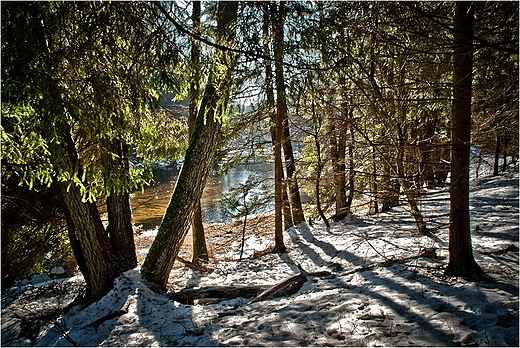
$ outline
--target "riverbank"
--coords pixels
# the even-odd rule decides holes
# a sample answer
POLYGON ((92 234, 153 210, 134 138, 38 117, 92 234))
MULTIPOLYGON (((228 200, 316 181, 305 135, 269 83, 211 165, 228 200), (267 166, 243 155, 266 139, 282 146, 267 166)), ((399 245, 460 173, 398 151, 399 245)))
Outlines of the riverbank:
MULTIPOLYGON (((232 222, 222 223, 203 223, 204 227, 208 252, 210 258, 210 262, 216 262, 222 260, 230 260, 239 258, 242 235, 243 220, 237 220, 232 222)), ((266 249, 269 243, 264 242, 259 244, 254 242, 257 239, 274 240, 274 215, 269 213, 249 217, 246 226, 246 243, 243 257, 246 258, 266 249)), ((146 256, 157 233, 157 228, 149 230, 143 230, 137 233, 135 237, 136 248, 139 262, 141 264, 146 256)), ((192 234, 188 233, 178 255, 185 260, 191 260, 192 250, 192 234)), ((176 262, 173 268, 182 268, 185 266, 180 262, 176 262)))

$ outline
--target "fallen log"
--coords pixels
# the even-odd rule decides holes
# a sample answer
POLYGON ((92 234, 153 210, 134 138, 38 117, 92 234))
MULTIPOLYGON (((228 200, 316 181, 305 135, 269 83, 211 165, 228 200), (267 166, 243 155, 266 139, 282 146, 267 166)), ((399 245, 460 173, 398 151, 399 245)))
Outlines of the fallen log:
POLYGON ((248 298, 252 298, 256 296, 260 293, 273 286, 271 285, 246 285, 242 286, 215 286, 195 289, 191 288, 184 289, 178 292, 166 294, 172 300, 185 304, 194 304, 195 300, 208 299, 221 299, 219 300, 231 299, 239 297, 248 298))
POLYGON ((210 303, 219 302, 226 299, 231 299, 240 297, 245 298, 252 298, 251 302, 256 302, 278 297, 284 297, 292 295, 298 292, 307 280, 309 276, 327 276, 332 274, 329 272, 323 272, 307 273, 299 264, 298 266, 300 273, 282 281, 274 285, 255 285, 233 286, 214 286, 196 289, 192 288, 187 288, 177 292, 166 294, 170 299, 185 304, 194 304, 196 300, 204 300, 203 303, 210 303))

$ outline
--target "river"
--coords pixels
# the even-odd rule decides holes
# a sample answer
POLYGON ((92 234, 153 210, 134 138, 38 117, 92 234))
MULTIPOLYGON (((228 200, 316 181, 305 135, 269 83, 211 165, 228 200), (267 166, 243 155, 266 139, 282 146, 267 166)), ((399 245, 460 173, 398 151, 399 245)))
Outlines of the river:
MULTIPOLYGON (((274 174, 274 165, 263 162, 252 162, 239 165, 231 169, 225 174, 220 174, 215 171, 210 174, 203 192, 201 201, 202 207, 203 221, 207 223, 214 223, 229 222, 232 218, 228 208, 223 204, 220 201, 231 189, 245 183, 251 175, 257 180, 262 180, 266 181, 271 189, 275 184, 271 184, 274 174)), ((175 166, 154 169, 155 185, 145 188, 144 192, 138 191, 131 194, 131 202, 134 225, 142 225, 142 230, 146 230, 153 229, 159 226, 167 206, 173 193, 178 171, 175 166)), ((272 203, 264 207, 264 211, 274 208, 272 203)))

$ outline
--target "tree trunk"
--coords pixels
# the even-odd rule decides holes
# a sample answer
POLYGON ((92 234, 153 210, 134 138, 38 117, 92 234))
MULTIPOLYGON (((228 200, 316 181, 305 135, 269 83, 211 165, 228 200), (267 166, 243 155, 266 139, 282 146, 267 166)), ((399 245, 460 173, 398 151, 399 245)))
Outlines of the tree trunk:
POLYGON ((280 1, 278 11, 274 11, 274 14, 272 18, 274 39, 275 74, 276 86, 276 93, 277 117, 281 123, 282 131, 282 142, 285 159, 286 173, 286 180, 289 192, 289 198, 291 207, 293 224, 297 225, 305 220, 297 180, 295 176, 295 163, 290 133, 285 88, 283 63, 284 53, 284 35, 285 3, 280 1))
MULTIPOLYGON (((279 127, 277 121, 278 119, 273 111, 275 100, 273 86, 272 68, 270 60, 265 60, 266 74, 266 87, 267 105, 271 122, 271 133, 275 165, 274 181, 275 197, 275 230, 274 237, 275 243, 274 252, 281 253, 287 251, 283 239, 283 220, 282 213, 285 218, 286 223, 290 217, 292 219, 289 207, 284 204, 284 196, 288 195, 283 193, 285 186, 283 182, 283 170, 281 152, 281 127, 279 127)), ((274 3, 265 3, 263 18, 263 44, 264 54, 270 56, 269 39, 269 23, 271 22, 269 16, 273 14, 274 3)))
POLYGON ((107 230, 109 234, 114 257, 115 265, 118 273, 137 267, 137 259, 132 225, 131 221, 132 217, 131 210, 129 203, 129 193, 122 194, 111 194, 107 199, 107 208, 109 224, 107 230))
MULTIPOLYGON (((183 241, 190 228, 195 208, 200 200, 205 182, 210 169, 221 128, 221 120, 226 109, 232 84, 232 70, 236 62, 236 54, 228 51, 216 50, 215 55, 197 117, 193 133, 185 157, 185 161, 180 173, 171 199, 159 228, 157 236, 141 269, 141 273, 145 279, 157 285, 159 290, 166 291, 168 277, 183 241)), ((236 39, 237 2, 219 2, 217 20, 217 43, 234 46, 236 39)))
POLYGON ((347 197, 347 209, 351 210, 355 189, 355 165, 354 156, 355 136, 353 124, 352 111, 349 115, 349 124, 350 142, 348 151, 349 155, 349 166, 348 183, 349 193, 347 197))
MULTIPOLYGON (((190 83, 189 120, 189 127, 190 137, 192 136, 197 114, 197 107, 200 96, 200 82, 201 78, 200 73, 200 44, 197 40, 192 40, 191 55, 192 71, 192 75, 190 83)), ((192 236, 193 240, 192 245, 192 263, 197 264, 210 261, 207 248, 202 216, 201 202, 199 201, 195 208, 192 224, 192 236)), ((200 26, 201 12, 201 1, 193 1, 193 8, 192 17, 193 27, 196 28, 200 26)))
MULTIPOLYGON (((331 129, 329 131, 331 135, 330 149, 330 153, 333 169, 333 174, 335 189, 335 220, 343 220, 350 212, 350 207, 347 201, 346 186, 346 150, 348 127, 351 123, 352 106, 348 104, 348 99, 347 83, 344 75, 340 73, 339 80, 342 90, 342 95, 343 101, 341 106, 342 112, 340 117, 333 117, 330 124, 331 129)), ((345 45, 343 36, 340 40, 340 44, 343 49, 345 45)), ((328 53, 327 58, 328 61, 328 53)))
MULTIPOLYGON (((384 175, 382 183, 382 205, 381 212, 385 212, 399 205, 399 199, 400 187, 399 180, 392 175, 392 162, 389 160, 383 160, 383 167, 384 175)), ((390 158, 392 157, 390 153, 392 151, 390 146, 385 146, 385 157, 390 158)), ((383 140, 386 136, 385 132, 383 132, 383 140)))
POLYGON ((322 170, 321 147, 318 136, 318 134, 315 134, 315 145, 317 156, 317 166, 316 171, 315 186, 316 204, 318 212, 322 220, 328 228, 330 225, 325 215, 321 206, 320 187, 321 174, 322 170))
MULTIPOLYGON (((321 147, 319 137, 319 133, 322 126, 322 119, 316 114, 314 96, 316 92, 312 91, 311 111, 313 120, 314 132, 313 136, 314 138, 316 152, 317 158, 316 170, 315 185, 316 205, 318 213, 323 221, 328 228, 330 225, 322 209, 321 205, 320 186, 321 174, 322 170, 321 147)), ((310 79, 311 90, 314 82, 310 79)))
POLYGON ((88 268, 83 251, 81 245, 76 236, 75 228, 70 213, 69 209, 65 209, 65 214, 66 222, 69 241, 75 259, 77 264, 80 271, 83 275, 87 286, 87 297, 91 293, 90 288, 90 279, 86 278, 89 276, 88 268))
POLYGON ((392 177, 392 173, 391 171, 390 164, 385 161, 383 164, 384 166, 384 179, 382 184, 383 188, 382 199, 382 205, 381 212, 385 212, 389 210, 393 207, 399 206, 399 199, 400 187, 399 180, 392 177))
POLYGON ((228 299, 232 299, 240 297, 245 298, 252 298, 273 286, 274 285, 237 285, 233 286, 214 286, 194 289, 192 288, 187 288, 175 293, 167 293, 168 298, 178 302, 190 305, 194 304, 195 300, 204 300, 208 301, 212 299, 211 303, 218 302, 228 299))
POLYGON ((287 188, 287 183, 285 180, 285 176, 282 168, 281 178, 282 184, 282 197, 284 225, 284 230, 287 230, 294 226, 291 209, 289 197, 287 193, 288 187, 287 188))
MULTIPOLYGON (((48 76, 42 102, 42 108, 47 114, 43 115, 42 119, 52 121, 43 130, 43 134, 49 145, 50 159, 55 171, 59 173, 64 172, 71 176, 59 183, 66 209, 67 222, 69 229, 69 234, 74 253, 87 284, 85 299, 88 302, 96 301, 102 298, 112 287, 116 274, 109 239, 102 222, 96 204, 92 202, 85 202, 80 186, 85 190, 88 185, 81 181, 83 170, 80 163, 78 153, 71 133, 71 129, 66 120, 66 111, 59 84, 55 81, 53 76, 48 76)), ((45 32, 41 21, 35 21, 39 28, 37 40, 41 43, 42 52, 47 51, 45 32)))
MULTIPOLYGON (((95 203, 83 201, 83 196, 79 186, 69 182, 60 182, 64 201, 68 210, 70 228, 69 233, 73 233, 71 241, 74 245, 79 246, 76 250, 76 256, 80 256, 77 263, 83 266, 84 275, 87 283, 87 292, 86 297, 88 301, 96 301, 100 299, 112 288, 116 273, 113 262, 109 239, 105 230, 95 203)), ((51 149, 51 158, 53 162, 64 167, 64 169, 72 173, 76 172, 79 177, 82 169, 79 163, 79 158, 68 125, 62 124, 60 128, 63 144, 52 144, 51 149)))
POLYGON ((332 162, 335 194, 335 211, 334 220, 341 220, 345 218, 349 211, 349 207, 347 206, 346 183, 346 166, 345 161, 346 151, 347 121, 349 112, 345 103, 344 107, 345 117, 339 120, 335 118, 330 119, 329 126, 329 139, 330 157, 332 162))
POLYGON ((508 140, 507 136, 507 132, 504 131, 503 138, 504 136, 504 140, 503 149, 504 147, 503 154, 503 159, 502 168, 502 172, 505 173, 507 169, 507 150, 508 144, 507 140, 508 140))
POLYGON ((209 262, 209 255, 207 247, 204 228, 202 218, 202 213, 200 199, 197 205, 196 203, 192 224, 192 236, 193 240, 192 251, 192 263, 197 264, 209 262))
POLYGON ((419 234, 424 235, 429 235, 426 225, 421 212, 417 204, 416 198, 410 186, 409 181, 407 177, 405 172, 404 161, 404 152, 405 142, 402 128, 398 124, 398 134, 399 142, 398 146, 397 163, 397 171, 398 181, 407 199, 407 202, 411 211, 411 213, 416 223, 419 234))
POLYGON ((277 116, 276 118, 275 131, 274 149, 275 163, 275 244, 274 251, 278 253, 282 253, 286 251, 283 239, 282 219, 283 201, 283 191, 284 185, 282 181, 283 174, 282 155, 282 148, 281 144, 282 138, 282 127, 277 116))
POLYGON ((105 179, 105 189, 108 190, 106 199, 108 218, 109 223, 107 228, 114 257, 115 266, 118 273, 137 267, 137 258, 134 241, 131 210, 127 185, 129 181, 129 170, 128 145, 117 139, 103 139, 102 157, 105 179), (115 189, 116 186, 123 187, 122 189, 115 189))
POLYGON ((472 54, 473 46, 472 42, 474 14, 473 2, 458 1, 456 5, 454 42, 455 46, 454 54, 454 74, 452 126, 452 160, 449 231, 449 261, 446 274, 453 276, 461 276, 471 278, 478 278, 483 272, 474 259, 471 241, 469 205, 469 172, 470 150, 471 115, 472 81, 472 54))
POLYGON ((377 170, 376 155, 376 150, 374 146, 372 146, 372 197, 373 201, 371 205, 372 205, 372 213, 374 214, 378 214, 379 212, 378 199, 377 170))
POLYGON ((496 144, 494 157, 493 176, 498 176, 499 174, 499 168, 500 150, 500 137, 497 133, 496 140, 496 144))

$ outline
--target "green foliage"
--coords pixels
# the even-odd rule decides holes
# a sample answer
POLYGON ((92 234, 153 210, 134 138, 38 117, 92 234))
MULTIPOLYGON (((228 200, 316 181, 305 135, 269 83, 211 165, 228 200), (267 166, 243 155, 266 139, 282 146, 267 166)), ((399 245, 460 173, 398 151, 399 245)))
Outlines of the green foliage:
POLYGON ((183 157, 187 147, 188 139, 188 132, 187 117, 181 118, 173 117, 169 111, 159 109, 146 115, 141 121, 139 138, 135 142, 137 156, 151 162, 160 160, 167 161, 174 161, 183 157))
POLYGON ((48 146, 45 141, 34 126, 34 123, 37 115, 32 107, 18 106, 6 103, 2 103, 2 125, 0 126, 2 143, 2 150, 0 156, 2 163, 2 175, 8 179, 14 174, 20 179, 19 185, 27 185, 32 189, 35 183, 41 183, 48 186, 52 181, 53 168, 50 162, 48 146))
POLYGON ((268 185, 265 179, 260 179, 253 175, 249 175, 246 181, 230 189, 229 192, 225 193, 219 203, 227 208, 233 218, 243 218, 256 213, 266 208, 266 206, 272 202, 273 198, 273 188, 268 185))

